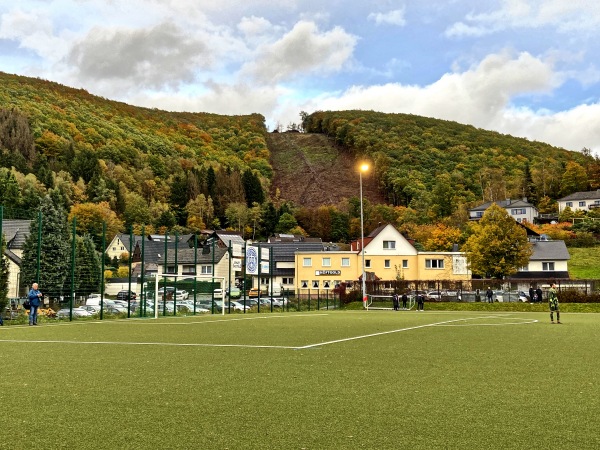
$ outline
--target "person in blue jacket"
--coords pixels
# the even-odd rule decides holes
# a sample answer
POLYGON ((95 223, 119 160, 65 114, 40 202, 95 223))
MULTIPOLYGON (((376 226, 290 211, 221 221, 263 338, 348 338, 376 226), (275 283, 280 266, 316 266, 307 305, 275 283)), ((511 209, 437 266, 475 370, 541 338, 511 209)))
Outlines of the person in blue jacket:
POLYGON ((38 283, 33 283, 31 290, 29 291, 28 298, 30 305, 29 321, 29 325, 37 325, 38 309, 41 303, 42 294, 39 290, 38 283))

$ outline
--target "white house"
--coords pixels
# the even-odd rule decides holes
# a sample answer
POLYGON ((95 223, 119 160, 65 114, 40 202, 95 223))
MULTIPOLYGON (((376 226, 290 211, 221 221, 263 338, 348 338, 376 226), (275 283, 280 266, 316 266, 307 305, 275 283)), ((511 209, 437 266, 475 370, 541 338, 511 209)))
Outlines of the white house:
POLYGON ((494 203, 503 208, 519 223, 524 222, 533 223, 535 218, 539 215, 538 209, 532 204, 528 202, 526 198, 521 199, 508 199, 491 202, 487 202, 469 210, 469 218, 472 220, 479 220, 487 209, 494 203))
POLYGON ((600 208, 600 189, 593 191, 577 192, 564 197, 558 200, 559 212, 560 213, 567 207, 574 211, 588 211, 595 208, 600 208))

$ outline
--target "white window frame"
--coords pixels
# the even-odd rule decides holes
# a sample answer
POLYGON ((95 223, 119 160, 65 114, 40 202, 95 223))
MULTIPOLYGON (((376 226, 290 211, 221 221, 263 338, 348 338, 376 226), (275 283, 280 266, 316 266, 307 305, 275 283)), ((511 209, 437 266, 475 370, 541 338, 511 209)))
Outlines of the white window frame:
POLYGON ((407 269, 409 268, 408 261, 407 259, 403 259, 402 262, 402 267, 403 269, 407 269))
POLYGON ((426 259, 425 262, 425 268, 428 269, 432 269, 439 270, 444 269, 444 259, 426 259))
POLYGON ((201 274, 204 275, 212 275, 212 265, 201 265, 201 274))
POLYGON ((322 266, 325 267, 331 267, 331 257, 323 257, 322 260, 322 266))
POLYGON ((350 267, 350 258, 348 257, 342 257, 341 260, 341 267, 350 267))
POLYGON ((386 250, 395 250, 396 248, 396 241, 386 240, 384 240, 383 243, 383 249, 386 250))
POLYGON ((553 261, 545 261, 543 262, 542 263, 542 270, 545 271, 555 271, 555 262, 553 261))
POLYGON ((310 257, 304 257, 303 260, 303 267, 312 267, 312 258, 310 257))

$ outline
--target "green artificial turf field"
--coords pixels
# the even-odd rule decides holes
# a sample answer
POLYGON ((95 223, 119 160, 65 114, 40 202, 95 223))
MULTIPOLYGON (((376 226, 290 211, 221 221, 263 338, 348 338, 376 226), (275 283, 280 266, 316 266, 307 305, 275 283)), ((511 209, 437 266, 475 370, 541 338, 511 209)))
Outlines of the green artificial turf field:
POLYGON ((290 314, 262 314, 92 322, 88 321, 37 326, 0 327, 2 431, 0 448, 181 449, 423 449, 551 448, 572 449, 598 448, 597 416, 600 411, 600 327, 598 314, 562 314, 562 325, 551 325, 546 312, 333 311, 290 314))

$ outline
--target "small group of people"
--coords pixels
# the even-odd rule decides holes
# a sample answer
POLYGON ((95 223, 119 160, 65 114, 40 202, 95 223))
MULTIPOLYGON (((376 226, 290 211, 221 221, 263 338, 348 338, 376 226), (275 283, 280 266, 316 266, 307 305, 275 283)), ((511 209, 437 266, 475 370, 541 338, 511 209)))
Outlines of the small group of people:
POLYGON ((538 303, 543 301, 543 296, 541 288, 538 285, 538 287, 534 289, 534 287, 530 286, 529 292, 529 296, 530 302, 534 303, 538 303))
POLYGON ((403 293, 400 297, 398 294, 394 294, 393 299, 393 307, 395 311, 399 311, 400 309, 400 299, 402 302, 402 309, 406 311, 407 307, 408 297, 406 293, 403 293))

